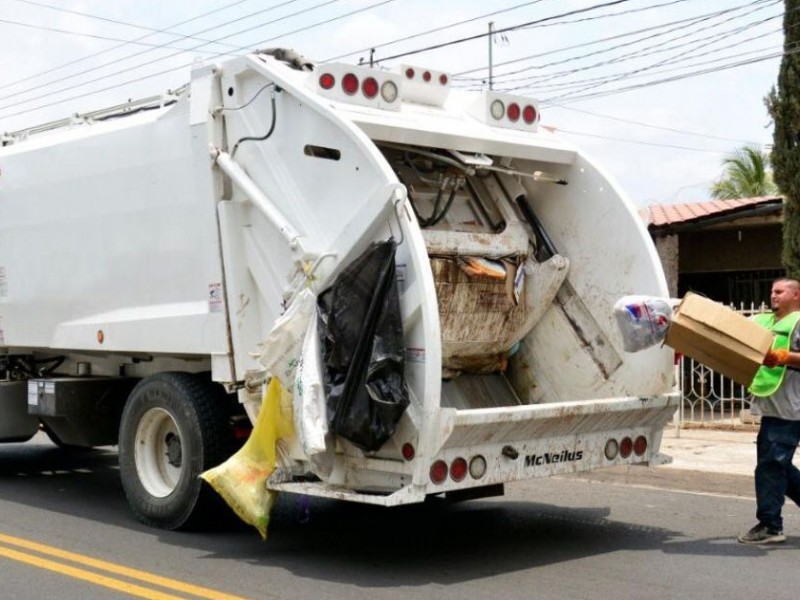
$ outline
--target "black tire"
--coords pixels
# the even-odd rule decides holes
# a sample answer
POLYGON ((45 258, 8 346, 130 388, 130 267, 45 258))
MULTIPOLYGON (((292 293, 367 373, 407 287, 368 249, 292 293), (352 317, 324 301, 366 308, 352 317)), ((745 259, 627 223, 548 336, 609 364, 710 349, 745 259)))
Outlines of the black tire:
POLYGON ((219 464, 230 456, 233 447, 224 394, 221 387, 192 374, 177 372, 164 372, 146 378, 137 384, 127 400, 122 417, 119 440, 119 456, 121 481, 129 504, 136 517, 145 524, 170 530, 195 528, 204 525, 213 513, 225 509, 216 493, 198 477, 202 472, 219 464))

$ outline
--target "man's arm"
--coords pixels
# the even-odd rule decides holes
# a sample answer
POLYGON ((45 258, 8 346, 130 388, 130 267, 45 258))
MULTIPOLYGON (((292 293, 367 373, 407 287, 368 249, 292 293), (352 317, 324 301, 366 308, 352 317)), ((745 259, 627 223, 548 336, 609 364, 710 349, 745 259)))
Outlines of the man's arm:
POLYGON ((763 364, 768 367, 774 367, 780 365, 784 365, 791 368, 800 369, 800 352, 796 352, 783 349, 778 350, 769 350, 764 359, 763 364))

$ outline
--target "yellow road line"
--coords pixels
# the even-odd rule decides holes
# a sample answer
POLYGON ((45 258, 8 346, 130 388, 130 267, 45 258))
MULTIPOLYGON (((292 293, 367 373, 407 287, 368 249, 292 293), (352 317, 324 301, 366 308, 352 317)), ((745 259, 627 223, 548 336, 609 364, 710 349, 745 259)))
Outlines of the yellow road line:
MULTIPOLYGON (((227 594, 218 591, 186 583, 95 558, 49 546, 21 538, 0 534, 0 542, 10 545, 35 551, 42 554, 67 560, 80 564, 132 579, 160 586, 172 590, 190 594, 194 596, 211 600, 247 600, 241 597, 227 594)), ((52 561, 18 553, 13 550, 0 548, 0 554, 20 561, 7 553, 21 554, 32 560, 39 560, 54 565, 59 568, 53 568, 43 565, 37 565, 75 577, 87 579, 67 572, 68 569, 96 577, 104 577, 52 561)), ((158 596, 154 595, 141 597, 173 600, 174 596, 164 595, 158 596)), ((135 585, 133 586, 145 591, 150 591, 135 585)), ((28 561, 22 561, 31 564, 35 563, 28 561)), ((133 585, 117 582, 122 585, 133 585)), ((160 592, 150 592, 156 594, 160 592)))
POLYGON ((89 582, 93 584, 109 588, 148 600, 184 600, 179 597, 164 593, 95 573, 18 551, 0 546, 0 555, 7 558, 89 582))

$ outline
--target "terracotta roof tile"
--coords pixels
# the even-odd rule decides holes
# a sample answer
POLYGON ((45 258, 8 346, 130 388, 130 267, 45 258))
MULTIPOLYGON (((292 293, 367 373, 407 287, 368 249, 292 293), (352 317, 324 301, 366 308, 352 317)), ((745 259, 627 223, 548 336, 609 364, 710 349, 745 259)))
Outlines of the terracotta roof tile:
POLYGON ((707 217, 720 215, 727 212, 734 213, 749 206, 770 203, 780 199, 780 197, 768 196, 763 197, 723 200, 715 200, 703 202, 679 204, 656 204, 648 206, 645 212, 645 216, 648 226, 657 228, 690 221, 701 220, 707 217))

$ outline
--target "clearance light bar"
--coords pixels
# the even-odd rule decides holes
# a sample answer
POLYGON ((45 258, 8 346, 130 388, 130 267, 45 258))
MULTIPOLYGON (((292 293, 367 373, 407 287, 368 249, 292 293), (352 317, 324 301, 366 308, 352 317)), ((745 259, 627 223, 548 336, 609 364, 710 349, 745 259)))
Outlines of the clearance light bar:
POLYGON ((405 101, 440 107, 444 105, 450 91, 450 76, 443 72, 422 67, 407 65, 400 65, 399 72, 403 81, 403 97, 405 101))
POLYGON ((521 96, 499 93, 488 91, 484 91, 481 98, 470 107, 469 113, 487 125, 532 132, 537 132, 540 120, 540 116, 537 100, 521 96))
POLYGON ((338 63, 323 64, 312 76, 311 87, 322 96, 338 101, 388 110, 400 110, 400 97, 401 79, 398 74, 371 68, 338 63))

